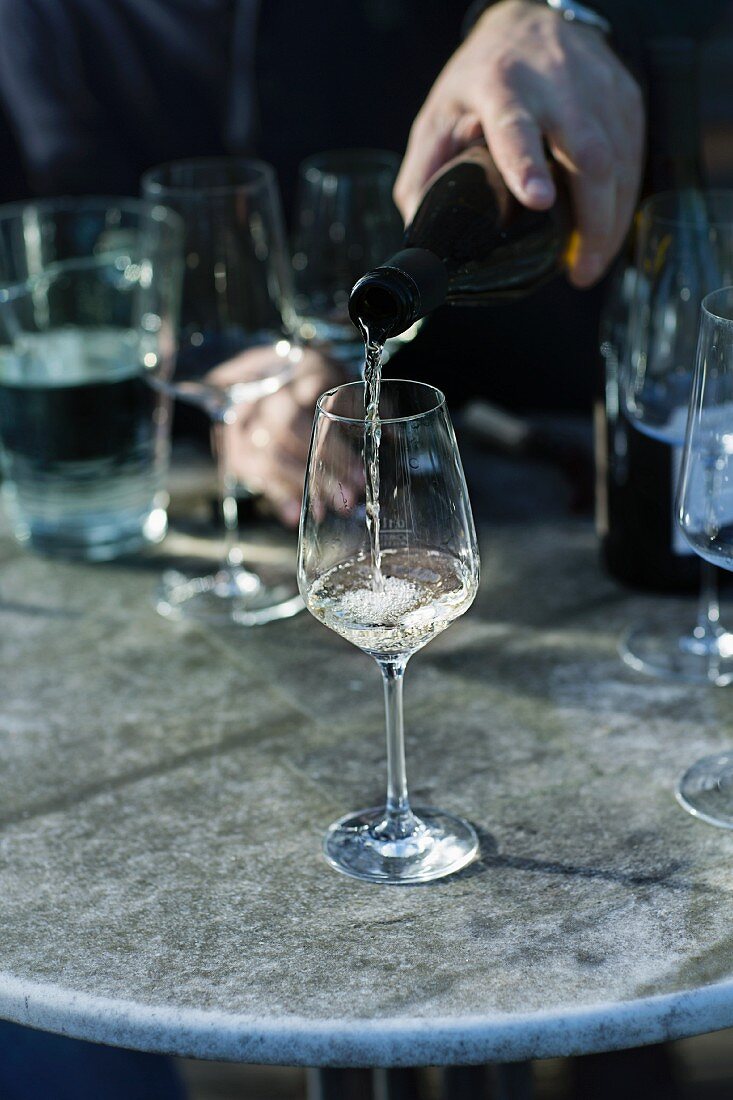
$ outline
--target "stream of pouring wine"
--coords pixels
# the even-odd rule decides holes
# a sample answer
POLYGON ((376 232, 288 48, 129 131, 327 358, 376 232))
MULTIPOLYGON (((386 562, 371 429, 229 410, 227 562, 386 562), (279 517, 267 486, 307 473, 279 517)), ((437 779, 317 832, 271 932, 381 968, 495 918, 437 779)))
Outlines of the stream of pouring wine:
POLYGON ((365 419, 364 452, 366 487, 366 520, 369 537, 374 590, 381 593, 384 589, 380 540, 380 500, 379 455, 381 436, 381 424, 379 414, 381 383, 382 357, 384 342, 371 336, 368 328, 364 325, 365 357, 364 382, 365 386, 365 419))

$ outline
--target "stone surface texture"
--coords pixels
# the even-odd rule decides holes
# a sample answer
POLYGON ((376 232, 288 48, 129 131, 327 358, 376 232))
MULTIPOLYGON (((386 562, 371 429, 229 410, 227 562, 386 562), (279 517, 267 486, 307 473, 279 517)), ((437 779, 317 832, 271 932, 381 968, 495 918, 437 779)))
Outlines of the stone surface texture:
POLYGON ((690 620, 693 604, 626 593, 601 573, 591 524, 562 517, 567 490, 553 474, 492 459, 474 463, 473 494, 481 520, 483 583, 475 608, 411 662, 406 679, 407 760, 413 798, 469 817, 481 832, 482 859, 452 879, 418 888, 381 888, 342 877, 326 866, 320 851, 322 832, 336 816, 381 801, 385 780, 381 685, 375 664, 305 614, 279 625, 227 634, 160 620, 150 604, 159 561, 94 566, 40 560, 0 541, 0 641, 4 685, 0 714, 0 1015, 36 1027, 114 1044, 195 1056, 255 1062, 397 1065, 515 1059, 607 1049, 733 1025, 733 834, 698 823, 679 809, 672 795, 675 779, 690 761, 733 744, 730 692, 645 681, 621 667, 615 648, 621 630, 649 615, 690 620))

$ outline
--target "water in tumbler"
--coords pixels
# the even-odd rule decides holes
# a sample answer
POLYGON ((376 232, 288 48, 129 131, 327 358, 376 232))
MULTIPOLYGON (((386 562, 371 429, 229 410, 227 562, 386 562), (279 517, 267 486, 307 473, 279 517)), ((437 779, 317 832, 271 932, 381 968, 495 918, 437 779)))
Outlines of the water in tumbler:
POLYGON ((140 358, 140 334, 127 328, 66 326, 36 334, 20 334, 12 347, 0 349, 0 440, 2 445, 3 493, 18 538, 43 551, 92 559, 107 559, 163 537, 166 527, 163 486, 167 458, 165 424, 167 409, 163 398, 147 384, 140 358))

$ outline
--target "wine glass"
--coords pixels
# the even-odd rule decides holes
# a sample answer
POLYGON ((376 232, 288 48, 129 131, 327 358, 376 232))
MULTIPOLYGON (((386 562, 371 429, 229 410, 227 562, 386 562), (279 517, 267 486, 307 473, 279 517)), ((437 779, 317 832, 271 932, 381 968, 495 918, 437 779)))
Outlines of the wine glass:
MULTIPOLYGON (((733 285, 709 293, 703 300, 694 380, 690 402, 679 489, 678 518, 683 534, 693 549, 707 563, 733 571, 733 285)), ((681 777, 676 790, 677 799, 692 814, 712 824, 733 828, 733 754, 733 750, 700 759, 681 777)), ((729 661, 733 658, 733 637, 726 635, 720 639, 721 656, 729 661)))
POLYGON ((475 598, 479 580, 479 555, 467 491, 453 430, 442 393, 427 384, 392 379, 383 381, 380 399, 379 481, 377 554, 367 526, 364 467, 365 439, 364 384, 355 382, 326 392, 317 403, 301 518, 298 559, 298 583, 307 607, 316 618, 374 658, 382 671, 386 710, 388 780, 386 805, 348 814, 330 827, 323 842, 326 858, 334 868, 356 878, 391 884, 423 883, 455 872, 473 859, 479 846, 474 829, 460 818, 433 808, 410 806, 406 785, 402 706, 403 675, 410 657, 467 610, 475 598))
MULTIPOLYGON (((694 367, 700 302, 705 294, 733 278, 733 192, 698 192, 690 190, 653 196, 642 206, 636 258, 637 275, 629 331, 629 350, 622 367, 621 397, 628 420, 639 430, 672 446, 673 475, 679 467, 694 367)), ((725 686, 733 681, 733 636, 721 626, 715 566, 703 562, 701 592, 695 626, 685 634, 678 629, 641 627, 632 630, 622 642, 621 652, 625 662, 638 671, 672 677, 680 681, 725 686)))
MULTIPOLYGON (((367 149, 344 149, 319 153, 304 160, 299 167, 292 260, 299 335, 309 343, 326 344, 330 355, 355 371, 361 368, 363 357, 363 343, 349 316, 348 301, 351 288, 365 272, 377 266, 400 248, 404 230, 402 219, 393 201, 392 194, 401 158, 390 151, 367 149)), ((409 341, 419 331, 417 324, 387 345, 387 357, 403 342, 409 341)))
POLYGON ((303 352, 290 337, 294 322, 289 268, 279 193, 273 168, 262 161, 240 158, 221 158, 174 162, 151 169, 142 177, 143 194, 178 211, 185 225, 185 267, 178 353, 168 369, 158 371, 158 383, 179 398, 202 407, 212 420, 212 445, 217 459, 225 536, 225 554, 220 569, 207 576, 190 576, 173 569, 164 574, 156 609, 169 618, 189 617, 217 624, 257 625, 289 616, 302 609, 302 602, 290 577, 258 575, 244 565, 239 536, 235 478, 232 460, 240 409, 277 391, 291 379, 303 352))

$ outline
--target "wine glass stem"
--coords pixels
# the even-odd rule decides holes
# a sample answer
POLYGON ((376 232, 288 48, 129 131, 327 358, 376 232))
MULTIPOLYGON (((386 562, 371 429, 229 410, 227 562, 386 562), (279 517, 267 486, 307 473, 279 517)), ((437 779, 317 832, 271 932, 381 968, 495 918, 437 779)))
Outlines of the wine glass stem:
POLYGON ((705 640, 717 638, 722 631, 719 624, 720 614, 718 588, 718 580, 716 567, 703 559, 701 563, 701 587, 695 633, 696 638, 705 640))
POLYGON ((240 543, 238 508, 236 492, 237 480, 233 470, 232 455, 233 428, 237 420, 236 406, 228 406, 212 419, 212 449, 216 459, 224 533, 224 555, 222 564, 224 569, 246 575, 247 571, 242 568, 243 556, 240 543))
POLYGON ((239 544, 239 526, 236 493, 236 479, 232 470, 231 455, 231 429, 236 422, 236 410, 232 407, 228 407, 212 420, 212 449, 216 457, 222 516, 224 528, 224 567, 238 566, 241 562, 241 550, 239 544))
POLYGON ((414 818, 411 812, 408 798, 405 759, 403 715, 403 681, 407 660, 379 661, 383 677, 386 721, 388 782, 387 787, 386 814, 389 830, 395 836, 408 836, 414 829, 414 818))

